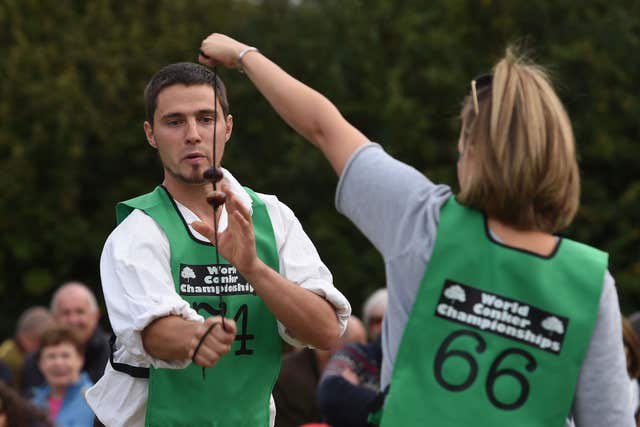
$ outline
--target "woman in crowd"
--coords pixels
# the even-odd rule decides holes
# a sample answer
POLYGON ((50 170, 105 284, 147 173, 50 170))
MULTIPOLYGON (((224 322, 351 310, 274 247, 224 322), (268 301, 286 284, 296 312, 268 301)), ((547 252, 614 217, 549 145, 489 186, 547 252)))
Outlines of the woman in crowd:
POLYGON ((381 252, 385 263, 390 303, 383 323, 381 387, 390 386, 381 420, 382 426, 493 426, 500 425, 537 426, 634 426, 629 399, 620 327, 620 313, 613 279, 607 270, 607 254, 556 234, 571 223, 579 204, 580 181, 570 120, 543 70, 509 50, 490 74, 472 80, 461 113, 462 123, 458 145, 459 159, 457 167, 460 192, 455 196, 447 185, 436 185, 418 171, 392 158, 346 121, 325 97, 288 75, 256 49, 219 34, 212 34, 201 43, 199 59, 203 64, 241 68, 286 122, 323 152, 340 177, 336 198, 337 209, 350 218, 381 252))
POLYGON ((41 338, 41 345, 38 357, 38 364, 47 384, 33 388, 32 402, 47 411, 50 420, 54 422, 58 427, 93 427, 94 415, 84 398, 84 391, 93 384, 87 374, 81 371, 83 364, 83 352, 79 340, 73 331, 65 327, 56 327, 46 331, 41 338))

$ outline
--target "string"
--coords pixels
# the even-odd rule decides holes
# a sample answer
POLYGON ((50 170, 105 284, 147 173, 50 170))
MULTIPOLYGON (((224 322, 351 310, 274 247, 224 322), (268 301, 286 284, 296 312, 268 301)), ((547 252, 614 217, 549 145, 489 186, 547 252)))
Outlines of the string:
MULTIPOLYGON (((218 181, 216 154, 217 146, 218 102, 218 84, 217 67, 213 67, 214 81, 214 123, 212 143, 213 148, 211 173, 214 193, 218 191, 217 185, 218 181)), ((214 228, 214 248, 215 252, 216 274, 217 278, 220 279, 220 258, 218 246, 218 227, 217 208, 220 206, 215 202, 212 204, 214 228)), ((226 305, 223 299, 222 293, 219 293, 219 312, 221 316, 221 321, 222 329, 226 331, 225 319, 226 313, 226 305)), ((206 336, 210 333, 214 325, 213 323, 207 330, 200 340, 194 352, 192 360, 195 361, 195 357, 206 336)), ((202 379, 205 380, 206 376, 206 369, 202 366, 202 379)), ((207 56, 201 52, 202 56, 207 56)))
MULTIPOLYGON (((217 130, 218 116, 217 112, 218 100, 218 85, 217 66, 213 68, 214 78, 214 121, 213 144, 213 153, 212 157, 213 163, 213 167, 216 168, 217 130)), ((220 264, 220 259, 218 247, 218 221, 216 213, 216 207, 213 208, 214 230, 215 232, 214 237, 215 259, 216 259, 217 275, 219 279, 220 272, 219 270, 220 264)), ((222 293, 219 293, 219 304, 223 330, 226 331, 225 323, 224 321, 226 313, 226 307, 223 298, 222 293)), ((217 181, 213 180, 214 191, 217 191, 217 181)))

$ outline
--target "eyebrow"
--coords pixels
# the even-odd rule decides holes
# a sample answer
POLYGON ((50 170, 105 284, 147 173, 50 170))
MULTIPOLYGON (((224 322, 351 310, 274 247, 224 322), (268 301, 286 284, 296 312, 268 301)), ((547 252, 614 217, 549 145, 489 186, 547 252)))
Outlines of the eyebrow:
MULTIPOLYGON (((184 117, 187 115, 185 113, 179 112, 172 112, 165 114, 159 119, 164 120, 174 118, 179 118, 184 117)), ((200 116, 205 115, 213 115, 215 111, 212 109, 203 109, 196 111, 196 115, 200 116)))

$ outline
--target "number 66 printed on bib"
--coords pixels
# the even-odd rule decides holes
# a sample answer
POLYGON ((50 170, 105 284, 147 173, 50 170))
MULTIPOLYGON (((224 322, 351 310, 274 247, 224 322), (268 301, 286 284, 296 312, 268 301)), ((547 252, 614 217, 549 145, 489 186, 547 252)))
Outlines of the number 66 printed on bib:
MULTIPOLYGON (((445 338, 437 351, 434 362, 434 375, 439 385, 451 392, 462 392, 472 386, 476 381, 480 371, 477 359, 482 357, 488 347, 485 339, 477 332, 466 330, 459 330, 452 333, 445 338), (466 339, 464 338, 476 341, 475 349, 477 356, 463 350, 448 348, 457 340, 466 339), (466 377, 461 382, 458 374, 465 371, 462 364, 453 362, 460 359, 468 366, 466 377), (454 374, 456 378, 445 378, 445 373, 454 374), (444 366, 449 364, 449 368, 444 366)), ((527 372, 533 372, 538 367, 535 358, 528 352, 515 347, 503 350, 491 363, 485 379, 485 392, 492 405, 503 410, 516 410, 525 404, 530 392, 529 382, 524 374, 512 368, 499 368, 505 359, 513 355, 523 358, 525 363, 524 368, 527 372), (517 390, 517 399, 506 400, 507 396, 512 398, 517 390)))

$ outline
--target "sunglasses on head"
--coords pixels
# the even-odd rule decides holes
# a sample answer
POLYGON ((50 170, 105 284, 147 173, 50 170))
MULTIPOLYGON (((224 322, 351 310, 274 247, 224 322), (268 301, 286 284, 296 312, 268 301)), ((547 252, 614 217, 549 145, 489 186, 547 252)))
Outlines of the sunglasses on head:
POLYGON ((474 109, 475 114, 478 115, 479 111, 478 100, 477 95, 477 91, 483 88, 490 86, 492 82, 493 76, 492 74, 483 74, 471 80, 471 86, 474 109))

